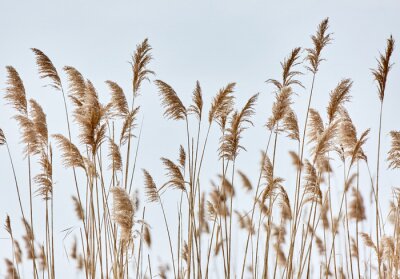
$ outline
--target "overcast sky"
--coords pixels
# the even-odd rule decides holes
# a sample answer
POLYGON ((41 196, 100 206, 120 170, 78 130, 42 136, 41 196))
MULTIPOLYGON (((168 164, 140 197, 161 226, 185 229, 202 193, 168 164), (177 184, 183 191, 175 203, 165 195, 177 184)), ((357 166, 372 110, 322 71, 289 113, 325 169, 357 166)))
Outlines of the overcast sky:
MULTIPOLYGON (((254 126, 244 133, 243 143, 248 149, 239 156, 237 167, 253 177, 257 175, 260 150, 264 148, 268 135, 264 125, 271 112, 273 99, 272 88, 264 82, 270 78, 280 78, 281 71, 279 63, 294 47, 311 48, 310 35, 314 33, 319 22, 328 16, 334 40, 323 52, 324 60, 318 75, 312 107, 316 108, 324 115, 330 92, 342 78, 350 78, 354 81, 351 103, 348 107, 359 133, 368 128, 372 129, 366 149, 371 165, 375 167, 379 100, 370 69, 376 66, 376 58, 386 45, 386 40, 391 34, 400 42, 400 1, 168 1, 112 1, 85 1, 2 1, 0 8, 0 96, 4 95, 6 76, 5 65, 11 65, 16 68, 24 82, 28 98, 34 98, 42 104, 48 119, 49 133, 67 133, 61 95, 49 87, 42 87, 46 83, 38 78, 32 47, 39 48, 50 57, 66 82, 62 67, 68 65, 76 67, 84 76, 92 81, 103 101, 109 100, 110 92, 103 81, 112 80, 120 84, 131 99, 131 71, 129 62, 136 45, 147 37, 154 50, 150 68, 155 71, 156 77, 172 85, 185 104, 189 104, 196 79, 201 82, 207 111, 208 104, 215 93, 229 82, 237 82, 236 92, 238 108, 253 94, 260 92, 254 126)), ((160 157, 176 158, 180 144, 185 142, 184 125, 162 119, 162 109, 154 84, 146 83, 137 102, 141 107, 140 121, 144 121, 138 168, 147 168, 158 181, 162 181, 160 157)), ((400 46, 394 52, 394 66, 389 78, 385 102, 383 131, 381 195, 383 206, 387 205, 392 187, 399 186, 399 172, 387 170, 385 159, 390 142, 389 130, 400 130, 400 46)), ((59 168, 59 153, 55 150, 55 168, 56 230, 59 242, 63 243, 64 229, 78 225, 70 198, 74 191, 70 172, 59 168)), ((7 135, 27 207, 26 161, 22 161, 22 147, 16 122, 12 118, 15 112, 0 97, 0 126, 7 135)), ((5 148, 0 148, 0 224, 8 213, 18 224, 20 217, 12 174, 5 148)), ((216 147, 218 135, 216 128, 212 133, 207 162, 204 167, 205 181, 217 177, 216 147)), ((295 106, 302 128, 311 75, 302 69, 306 73, 301 79, 306 89, 296 89, 295 106)), ((287 151, 297 147, 285 139, 278 148, 277 173, 286 178, 289 174, 287 151)), ((9 243, 6 232, 0 225, 0 258, 10 256, 9 243)), ((160 221, 158 208, 148 208, 150 224, 154 226, 160 221)), ((61 243, 58 248, 60 266, 72 269, 73 264, 66 263, 66 257, 61 243)), ((169 216, 176 219, 176 202, 167 203, 169 216)), ((159 243, 160 250, 153 251, 154 255, 166 256, 167 243, 159 243)), ((137 172, 135 186, 141 190, 141 172, 137 172)), ((370 187, 366 179, 363 193, 367 197, 370 187)), ((38 206, 43 203, 38 196, 34 201, 38 206)), ((20 225, 16 224, 16 234, 22 233, 20 225)), ((0 278, 4 273, 3 263, 0 264, 0 278)), ((66 238, 65 244, 69 250, 70 238, 66 238)), ((334 165, 340 174, 340 163, 334 165)), ((26 278, 30 278, 27 270, 26 278)))

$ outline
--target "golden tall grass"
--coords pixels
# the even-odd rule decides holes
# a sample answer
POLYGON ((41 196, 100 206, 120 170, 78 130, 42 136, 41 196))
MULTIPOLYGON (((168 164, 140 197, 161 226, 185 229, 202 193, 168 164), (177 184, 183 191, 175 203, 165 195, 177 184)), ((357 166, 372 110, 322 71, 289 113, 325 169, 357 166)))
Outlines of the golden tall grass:
MULTIPOLYGON (((212 99, 207 116, 200 81, 195 83, 191 104, 186 105, 171 85, 159 79, 151 80, 155 73, 151 69, 152 49, 147 39, 140 43, 132 56, 132 91, 128 95, 115 81, 105 81, 110 91, 110 101, 102 104, 94 84, 73 67, 65 65, 60 72, 42 50, 33 48, 40 78, 62 96, 67 130, 55 134, 48 130, 45 113, 38 101, 27 98, 23 81, 15 68, 7 66, 7 81, 4 98, 15 111, 13 119, 17 122, 24 148, 24 160, 28 167, 28 174, 17 173, 6 135, 17 131, 0 131, 0 146, 6 147, 11 168, 3 167, 4 172, 10 171, 13 178, 25 234, 21 236, 12 227, 18 220, 7 215, 4 226, 12 248, 5 262, 7 278, 22 278, 24 274, 34 278, 53 278, 66 276, 56 263, 61 254, 55 243, 54 218, 60 218, 54 191, 54 169, 73 173, 73 195, 71 200, 80 227, 72 233, 68 255, 82 278, 215 278, 217 273, 225 278, 400 278, 400 190, 395 188, 392 198, 380 197, 381 143, 384 98, 389 80, 395 43, 392 37, 387 40, 385 51, 379 55, 377 68, 372 70, 372 77, 376 81, 380 104, 376 170, 376 179, 370 172, 370 162, 364 148, 371 132, 369 128, 359 134, 345 105, 351 101, 352 79, 341 79, 330 93, 325 115, 321 108, 312 108, 313 99, 318 98, 315 86, 319 72, 327 67, 325 50, 333 41, 328 19, 324 19, 318 26, 309 48, 294 48, 281 64, 281 79, 270 78, 266 82, 273 85, 275 98, 265 125, 269 138, 261 153, 257 177, 248 177, 237 159, 246 148, 242 143, 248 129, 252 127, 258 93, 251 96, 240 110, 235 108, 235 82, 229 83, 220 89, 212 99), (141 134, 138 130, 137 118, 140 113, 139 98, 143 82, 153 83, 159 94, 165 119, 184 123, 185 136, 178 144, 177 160, 161 157, 161 163, 164 169, 164 180, 160 182, 154 179, 155 168, 142 170, 143 184, 134 182, 141 134), (277 151, 284 135, 297 146, 297 150, 286 150, 294 165, 285 178, 278 175, 277 151), (208 145, 215 145, 218 152, 218 181, 204 181, 203 166, 205 158, 212 151, 208 145), (300 123, 293 107, 296 90, 300 87, 308 91, 307 104, 304 123, 300 123), (146 208, 155 206, 162 215, 164 234, 152 234, 151 218, 146 217, 146 208), (360 189, 360 176, 366 176, 370 183, 375 216, 366 214, 367 200, 360 189), (152 249, 160 242, 167 242, 169 250, 167 258, 156 259, 152 249), (177 196, 179 203, 174 215, 168 214, 170 210, 167 191, 177 196), (337 162, 341 169, 334 175, 342 177, 342 185, 332 185, 332 177, 337 169, 332 168, 332 162, 337 162), (39 212, 32 204, 35 198, 43 198, 45 212, 39 212), (209 143, 210 130, 219 132, 219 142, 209 143), (390 202, 390 214, 383 217, 381 205, 390 202), (247 196, 251 206, 244 209, 239 202, 247 196), (28 193, 29 205, 22 202, 21 193, 28 193), (333 207, 332 194, 339 195, 339 203, 333 207), (18 180, 26 174, 28 185, 21 185, 18 180), (42 228, 34 222, 40 217, 46 221, 42 228), (54 155, 61 158, 62 165, 53 164, 54 155), (300 79, 312 79, 308 89, 300 79), (147 198, 144 204, 139 202, 140 192, 147 198), (25 252, 20 247, 21 239, 25 244, 25 252)), ((400 169, 400 131, 390 131, 391 147, 386 159, 389 169, 400 169)))

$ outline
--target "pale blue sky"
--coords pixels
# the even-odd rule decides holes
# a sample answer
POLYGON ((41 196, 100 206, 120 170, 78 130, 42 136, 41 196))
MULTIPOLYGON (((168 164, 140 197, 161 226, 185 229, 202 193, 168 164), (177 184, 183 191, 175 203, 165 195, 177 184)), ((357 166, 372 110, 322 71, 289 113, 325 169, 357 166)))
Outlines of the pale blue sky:
MULTIPOLYGON (((173 86, 185 104, 189 104, 196 79, 201 83, 207 110, 212 97, 218 89, 232 81, 237 82, 237 102, 239 108, 253 93, 260 92, 254 127, 244 133, 243 144, 249 149, 238 157, 238 168, 255 177, 258 171, 259 153, 267 140, 267 132, 263 126, 270 114, 273 99, 272 88, 264 82, 270 78, 279 78, 281 73, 279 63, 295 47, 311 47, 310 35, 314 33, 319 22, 326 17, 330 17, 330 27, 334 40, 322 54, 327 60, 322 65, 317 78, 315 96, 312 105, 324 115, 330 92, 342 78, 350 78, 354 81, 352 102, 348 107, 360 133, 367 128, 372 129, 366 149, 372 166, 376 163, 376 144, 379 102, 370 69, 376 66, 375 58, 384 50, 387 38, 391 34, 400 42, 400 1, 113 1, 43 1, 1 1, 0 9, 0 89, 4 90, 6 77, 5 66, 12 65, 18 70, 25 84, 28 97, 38 99, 47 114, 50 133, 67 133, 61 96, 51 88, 43 87, 45 81, 39 80, 31 47, 39 48, 49 56, 59 71, 66 65, 74 66, 93 82, 102 100, 109 100, 109 91, 103 81, 114 80, 130 93, 131 70, 128 63, 136 45, 148 37, 154 59, 150 65, 156 76, 173 86)), ((160 156, 176 158, 179 144, 184 142, 184 126, 162 118, 162 110, 155 86, 147 83, 143 86, 142 95, 138 101, 142 108, 140 117, 144 122, 138 169, 147 168, 158 182, 162 181, 160 156)), ((381 202, 386 206, 392 186, 398 186, 399 173, 387 170, 384 161, 389 145, 389 130, 399 129, 400 79, 400 47, 397 47, 393 56, 395 64, 389 77, 385 105, 383 132, 381 202)), ((69 196, 74 192, 70 172, 56 167, 54 173, 57 210, 56 229, 61 244, 64 229, 77 225, 69 196)), ((9 213, 20 230, 18 206, 6 149, 0 148, 0 186, 2 190, 0 197, 0 224, 9 213)), ((0 126, 7 135, 19 175, 26 177, 26 162, 22 163, 22 148, 16 123, 11 117, 14 113, 0 97, 0 126)), ((216 144, 219 136, 214 128, 204 169, 204 184, 216 175, 216 144)), ((297 89, 298 95, 293 98, 302 128, 311 76, 307 74, 301 78, 307 90, 297 89)), ((284 138, 278 150, 277 171, 280 176, 289 175, 287 151, 297 147, 284 138)), ((149 206, 150 224, 154 226, 160 221, 158 207, 149 206)), ((165 243, 154 243, 161 248, 152 251, 154 257, 160 255, 167 259, 165 243)), ((176 217, 176 202, 171 193, 172 202, 166 202, 171 219, 176 217)), ((72 263, 68 266, 60 244, 59 249, 60 260, 58 267, 72 268, 72 263)), ((0 229, 0 247, 9 247, 5 230, 0 229)), ((141 188, 141 173, 137 171, 135 187, 141 188)), ((366 179, 364 193, 366 198, 370 187, 366 179)), ((55 164, 59 164, 59 153, 54 151, 55 164)), ((0 248, 0 258, 10 254, 0 248)), ((1 262, 0 277, 5 273, 1 262)), ((336 161, 334 165, 340 172, 340 164, 336 161)), ((25 178, 21 178, 22 187, 26 186, 25 178)), ((35 203, 39 206, 42 202, 37 197, 35 203)), ((65 242, 69 249, 70 238, 65 242)), ((165 233, 162 227, 158 233, 165 233)))

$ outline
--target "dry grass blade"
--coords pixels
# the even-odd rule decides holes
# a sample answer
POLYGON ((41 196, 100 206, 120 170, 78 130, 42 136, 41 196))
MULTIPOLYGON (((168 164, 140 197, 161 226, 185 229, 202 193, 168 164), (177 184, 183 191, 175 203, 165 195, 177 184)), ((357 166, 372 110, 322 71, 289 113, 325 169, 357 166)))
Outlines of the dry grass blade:
POLYGON ((136 46, 136 51, 132 57, 132 61, 131 66, 132 64, 133 78, 133 91, 135 96, 139 94, 141 83, 145 80, 149 80, 149 75, 153 75, 155 73, 147 68, 149 62, 153 59, 150 52, 152 49, 148 42, 147 37, 142 43, 136 46))
POLYGON ((307 51, 308 52, 307 59, 311 66, 307 66, 307 69, 314 73, 318 72, 319 67, 320 63, 325 60, 321 57, 321 53, 324 47, 331 42, 332 38, 331 37, 331 33, 327 33, 327 32, 329 25, 329 18, 325 18, 319 25, 317 29, 317 33, 316 34, 311 36, 311 38, 313 42, 313 48, 308 48, 307 51))
POLYGON ((344 104, 344 103, 349 101, 350 97, 349 93, 352 85, 352 81, 349 79, 342 79, 338 84, 335 89, 331 91, 330 96, 330 100, 327 109, 328 120, 330 124, 334 119, 339 111, 339 110, 344 104))
POLYGON ((378 84, 377 86, 378 88, 378 92, 380 101, 383 102, 384 97, 385 93, 387 78, 390 70, 392 66, 390 59, 394 49, 394 46, 395 42, 392 36, 391 36, 387 39, 387 43, 386 50, 384 54, 380 54, 379 59, 377 59, 378 64, 377 69, 373 69, 372 72, 374 78, 378 84))
POLYGON ((159 89, 159 93, 162 99, 162 106, 165 108, 164 115, 166 118, 176 120, 185 119, 187 114, 185 106, 182 103, 180 99, 172 87, 166 83, 160 80, 156 80, 155 83, 159 89))
POLYGON ((84 159, 79 150, 74 144, 70 142, 67 138, 60 134, 56 134, 52 136, 56 140, 58 148, 60 148, 62 152, 62 157, 63 163, 65 167, 81 167, 82 169, 86 169, 85 166, 84 159))
POLYGON ((126 190, 120 187, 114 187, 110 190, 113 195, 113 217, 115 222, 120 226, 121 230, 121 241, 122 245, 127 245, 131 242, 132 238, 132 231, 134 223, 134 205, 126 190))
POLYGON ((212 121, 216 120, 218 121, 222 117, 226 115, 232 110, 234 98, 232 94, 234 91, 235 83, 230 83, 225 87, 221 89, 220 89, 216 96, 213 99, 209 113, 209 118, 208 118, 210 125, 212 121))
POLYGON ((157 187, 152 177, 149 173, 149 172, 143 169, 144 179, 145 189, 145 193, 146 197, 149 202, 158 202, 160 198, 157 188, 157 187))
POLYGON ((50 87, 51 86, 55 88, 55 89, 60 90, 62 89, 61 80, 55 67, 50 59, 41 50, 34 48, 30 49, 34 52, 36 59, 36 63, 38 67, 39 71, 40 78, 44 79, 48 77, 51 81, 50 87))
POLYGON ((196 84, 196 86, 193 92, 193 96, 192 98, 193 104, 189 106, 188 112, 191 113, 195 114, 198 119, 201 119, 202 115, 203 102, 202 95, 202 89, 201 89, 199 81, 197 81, 196 84))
POLYGON ((7 84, 6 93, 4 97, 20 114, 25 115, 27 114, 27 103, 25 89, 21 78, 18 72, 11 66, 6 66, 7 74, 7 84))
POLYGON ((118 116, 125 117, 129 113, 129 109, 127 101, 124 93, 122 88, 116 83, 111 81, 106 81, 106 84, 110 87, 112 95, 111 103, 116 115, 118 116))

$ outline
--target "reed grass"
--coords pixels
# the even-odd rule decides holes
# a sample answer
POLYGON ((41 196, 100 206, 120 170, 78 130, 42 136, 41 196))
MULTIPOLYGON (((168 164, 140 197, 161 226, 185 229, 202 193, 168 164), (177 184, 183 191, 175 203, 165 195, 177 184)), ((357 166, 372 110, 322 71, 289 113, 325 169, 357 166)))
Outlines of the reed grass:
MULTIPOLYGON (((7 80, 4 98, 16 113, 12 117, 19 127, 14 131, 0 131, 0 147, 5 147, 10 167, 4 166, 3 171, 12 173, 25 235, 20 235, 13 227, 18 218, 6 215, 5 226, 11 249, 5 263, 6 278, 53 278, 66 276, 57 263, 63 252, 58 250, 54 219, 63 217, 58 209, 55 181, 62 179, 53 175, 71 171, 73 178, 72 204, 79 226, 67 235, 71 246, 68 255, 80 278, 218 278, 321 278, 400 278, 400 189, 394 187, 392 198, 379 196, 382 167, 381 140, 385 96, 387 91, 395 43, 392 35, 387 39, 385 51, 379 55, 376 68, 371 71, 376 82, 380 104, 378 132, 368 129, 359 134, 346 106, 352 99, 352 79, 341 79, 330 93, 325 116, 322 109, 313 107, 314 99, 325 93, 316 91, 319 73, 328 67, 326 49, 333 41, 328 17, 319 24, 308 48, 295 47, 280 64, 281 77, 267 79, 275 98, 265 124, 266 143, 262 148, 260 164, 255 166, 258 176, 252 178, 239 159, 246 149, 242 140, 253 126, 259 94, 250 95, 240 110, 235 107, 236 83, 228 83, 220 89, 208 105, 199 80, 195 83, 190 104, 186 105, 178 93, 170 84, 160 79, 152 80, 152 48, 147 38, 137 45, 131 60, 132 81, 130 94, 114 81, 106 80, 110 95, 108 102, 102 103, 94 84, 73 67, 65 65, 61 72, 43 51, 33 48, 40 79, 61 95, 67 130, 63 131, 48 131, 46 114, 39 101, 27 97, 23 80, 15 68, 7 66, 7 80), (144 81, 158 91, 165 121, 176 121, 176 126, 184 131, 184 136, 178 143, 177 159, 159 158, 164 172, 152 166, 135 175, 136 166, 141 164, 139 153, 142 125, 138 128, 138 119, 142 116, 139 104, 144 81), (19 128, 24 158, 19 164, 27 164, 27 173, 16 173, 15 160, 5 134, 16 133, 19 128), (367 214, 367 200, 361 188, 360 176, 371 182, 372 203, 375 210, 374 217, 367 214), (365 146, 371 135, 378 137, 376 162, 369 162, 365 146), (212 147, 217 151, 217 180, 207 181, 216 174, 203 173, 206 160, 214 158, 212 147), (293 161, 292 169, 281 178, 278 170, 289 166, 279 166, 278 156, 286 156, 293 161), (152 207, 158 207, 163 224, 153 224, 148 212, 152 207), (160 243, 167 243, 169 256, 160 260, 156 257, 160 243), (299 98, 305 98, 307 107, 294 110, 294 105, 299 98), (32 200, 42 198, 44 210, 34 208, 32 200), (383 216, 381 203, 390 204, 390 215, 383 216), (285 135, 297 150, 289 150, 283 144, 285 135), (163 180, 156 183, 151 173, 163 173, 163 180), (372 163, 376 163, 375 180, 369 169, 372 163), (340 177, 341 185, 333 185, 332 176, 340 177), (153 234, 153 228, 159 225, 165 232, 153 234), (172 195, 177 197, 177 208, 169 200, 172 195), (300 89, 309 93, 306 97, 295 93, 300 89), (218 135, 219 141, 211 142, 210 134, 218 135), (332 206, 334 195, 339 197, 338 205, 332 206), (44 220, 44 227, 37 226, 36 219, 44 220), (27 185, 19 183, 23 176, 27 176, 27 185), (298 112, 305 115, 304 123, 298 117, 298 112), (243 198, 251 202, 243 209, 243 198), (25 244, 25 253, 20 246, 21 239, 25 244), (55 157, 61 159, 62 165, 56 163, 55 157), (22 195, 28 195, 28 203, 23 199, 22 195), (332 168, 333 162, 341 168, 332 168), (142 194, 145 203, 139 202, 142 194)), ((400 168, 400 132, 393 129, 390 133, 391 146, 386 159, 387 166, 394 171, 400 168)))

